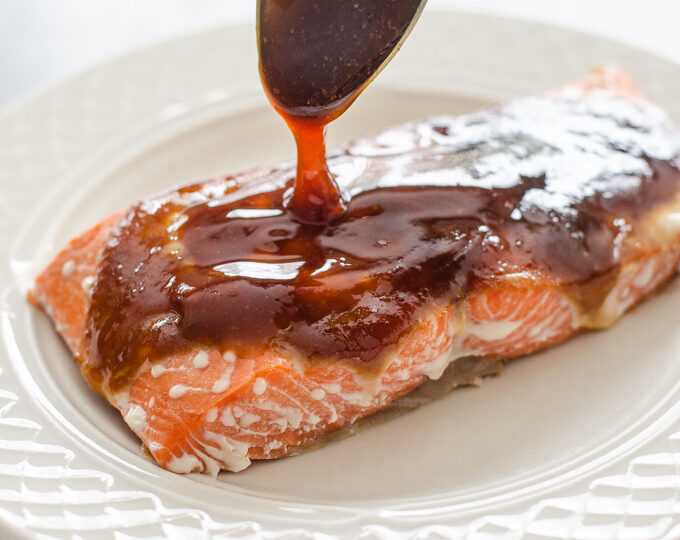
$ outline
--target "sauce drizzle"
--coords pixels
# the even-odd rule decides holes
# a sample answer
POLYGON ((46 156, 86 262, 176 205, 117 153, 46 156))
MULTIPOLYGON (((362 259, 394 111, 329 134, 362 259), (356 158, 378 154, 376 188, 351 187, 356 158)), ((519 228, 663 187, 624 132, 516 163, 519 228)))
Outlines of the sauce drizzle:
POLYGON ((298 155, 294 188, 286 204, 300 221, 308 223, 325 223, 341 218, 347 210, 347 203, 326 164, 325 126, 345 111, 396 52, 416 21, 424 5, 425 0, 334 0, 330 2, 315 0, 260 0, 258 4, 258 38, 261 79, 269 100, 286 122, 296 140, 298 155))

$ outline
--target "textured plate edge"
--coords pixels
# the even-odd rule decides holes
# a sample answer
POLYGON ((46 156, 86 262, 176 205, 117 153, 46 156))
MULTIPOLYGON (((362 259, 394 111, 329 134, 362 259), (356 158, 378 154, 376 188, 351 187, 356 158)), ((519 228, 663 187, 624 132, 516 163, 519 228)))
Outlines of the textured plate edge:
MULTIPOLYGON (((430 527, 423 529, 418 529, 422 532, 424 532, 429 529, 433 533, 438 531, 439 530, 446 530, 451 533, 453 533, 455 529, 456 530, 460 532, 462 532, 460 528, 451 529, 449 528, 442 529, 432 528, 428 528, 430 527)), ((377 533, 382 529, 379 527, 375 527, 377 528, 370 528, 366 530, 367 532, 371 530, 372 529, 372 532, 377 533)), ((672 440, 676 440, 677 436, 676 435, 672 435, 672 440)), ((2 114, 0 114, 0 124, 2 121, 2 114)), ((49 94, 51 90, 46 92, 46 95, 50 95, 49 94)), ((507 521, 513 521, 511 520, 504 520, 507 521)), ((299 532, 299 529, 295 531, 299 532)), ((410 531, 413 532, 418 532, 416 531, 410 531)), ((676 456, 674 459, 678 458, 676 456)), ((511 516, 507 516, 508 518, 511 516)), ((470 532, 469 528, 468 531, 470 532)))

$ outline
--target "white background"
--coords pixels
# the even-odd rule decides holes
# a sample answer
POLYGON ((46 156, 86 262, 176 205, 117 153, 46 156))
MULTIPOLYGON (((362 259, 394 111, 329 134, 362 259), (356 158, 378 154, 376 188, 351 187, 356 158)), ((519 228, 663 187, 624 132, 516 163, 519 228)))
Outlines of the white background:
MULTIPOLYGON (((255 0, 0 0, 0 107, 38 90, 48 84, 107 59, 141 46, 234 21, 254 20, 255 0)), ((441 7, 504 15, 548 22, 606 36, 659 54, 680 62, 680 0, 430 0, 430 8, 441 7)))

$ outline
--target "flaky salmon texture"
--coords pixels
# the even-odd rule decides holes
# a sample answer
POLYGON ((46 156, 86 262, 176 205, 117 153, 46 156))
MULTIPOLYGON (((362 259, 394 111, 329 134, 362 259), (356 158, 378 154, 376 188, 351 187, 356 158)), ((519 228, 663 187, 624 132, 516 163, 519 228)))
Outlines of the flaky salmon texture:
MULTIPOLYGON (((546 269, 526 264, 518 271, 497 273, 453 301, 433 302, 415 312, 409 328, 377 369, 366 371, 347 361, 307 363, 297 355, 273 348, 251 356, 238 355, 230 344, 195 346, 161 358, 149 358, 122 388, 109 386, 97 370, 85 335, 93 290, 97 285, 103 249, 115 239, 123 215, 114 215, 73 240, 37 278, 32 297, 50 316, 90 384, 114 406, 161 466, 177 473, 241 471, 253 461, 283 457, 328 434, 387 407, 429 379, 437 379, 453 363, 497 362, 538 351, 559 343, 585 328, 606 328, 631 307, 664 284, 676 271, 680 258, 680 173, 678 169, 680 138, 663 114, 644 100, 626 74, 608 67, 548 95, 586 105, 594 98, 605 110, 610 103, 630 102, 634 116, 629 123, 643 126, 642 134, 651 130, 663 134, 661 148, 643 148, 643 153, 658 153, 666 165, 666 176, 674 186, 640 210, 627 210, 626 217, 612 220, 616 227, 612 249, 614 264, 605 277, 596 275, 589 284, 578 283, 580 293, 574 294, 574 284, 546 269)), ((636 153, 637 130, 620 149, 621 173, 592 185, 587 196, 605 199, 635 178, 625 161, 629 152, 636 153)), ((438 144, 430 122, 403 127, 422 148, 438 144)), ((543 193, 540 188, 531 190, 533 199, 549 201, 574 195, 571 191, 543 193)), ((349 155, 359 155, 372 138, 349 145, 349 155)), ((454 132, 459 120, 440 118, 435 124, 445 124, 454 132)), ((220 179, 204 183, 204 192, 217 191, 220 179)), ((531 230, 563 225, 536 222, 531 230)), ((549 128, 557 133, 570 127, 554 125, 549 128)), ((545 134, 550 145, 561 139, 545 134)), ((459 383, 470 382, 470 374, 461 376, 459 383)), ((389 130, 375 140, 389 140, 389 130)), ((569 170, 571 177, 589 171, 569 170)), ((592 139, 601 136, 594 124, 592 139)), ((244 182, 257 173, 243 175, 244 182)), ((578 216, 566 223, 578 223, 578 216)))

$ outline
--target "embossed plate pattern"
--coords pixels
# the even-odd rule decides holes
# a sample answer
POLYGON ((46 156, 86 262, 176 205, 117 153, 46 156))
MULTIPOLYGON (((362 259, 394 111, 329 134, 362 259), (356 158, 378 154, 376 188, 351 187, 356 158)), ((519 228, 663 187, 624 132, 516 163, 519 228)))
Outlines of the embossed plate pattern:
MULTIPOLYGON (((283 125, 270 111, 259 88, 252 27, 234 27, 215 30, 146 49, 81 74, 0 115, 0 505, 0 537, 71 538, 347 537, 382 538, 680 538, 680 341, 677 312, 680 295, 678 280, 609 331, 585 335, 553 350, 511 363, 504 375, 477 389, 463 389, 405 416, 303 456, 257 465, 238 475, 180 477, 161 470, 140 454, 139 445, 116 414, 88 390, 46 318, 23 300, 35 273, 63 243, 83 228, 144 195, 181 182, 289 158, 294 150, 283 125)), ((631 70, 646 92, 680 123, 680 67, 623 46, 557 28, 495 18, 432 11, 426 14, 399 57, 331 132, 336 143, 377 128, 435 113, 465 111, 490 101, 538 91, 584 74, 595 63, 614 61, 631 70)))

